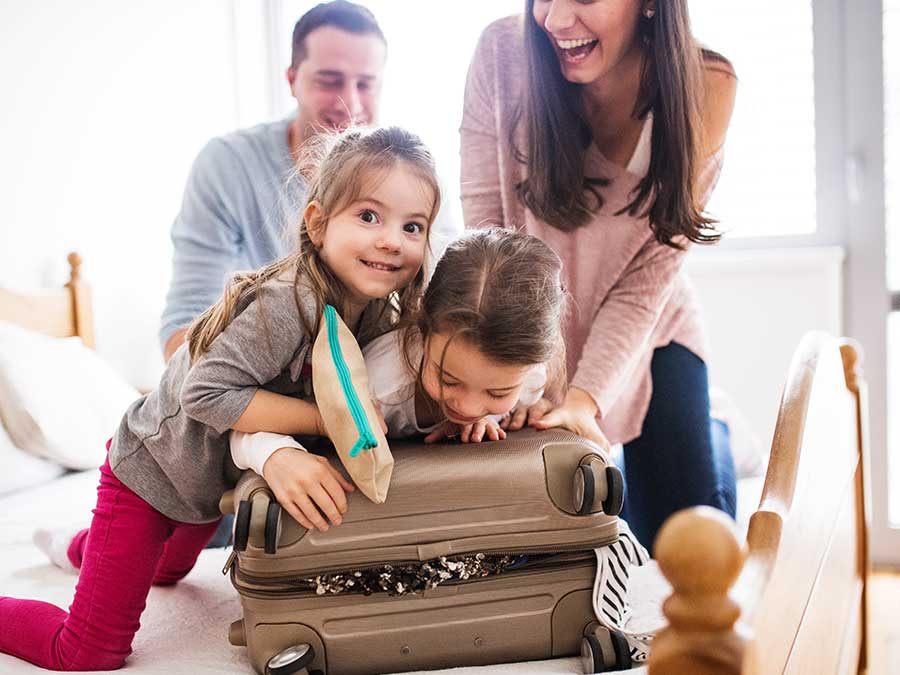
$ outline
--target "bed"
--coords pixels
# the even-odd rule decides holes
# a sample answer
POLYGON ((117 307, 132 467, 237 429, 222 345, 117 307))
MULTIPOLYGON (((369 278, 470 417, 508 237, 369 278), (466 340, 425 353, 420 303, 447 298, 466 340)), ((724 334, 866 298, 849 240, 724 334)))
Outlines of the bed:
MULTIPOLYGON (((672 516, 661 532, 654 549, 658 562, 635 571, 629 597, 635 613, 630 628, 640 630, 664 624, 647 667, 627 672, 674 675, 713 673, 755 675, 778 673, 850 673, 864 670, 866 649, 867 509, 865 496, 866 400, 857 345, 812 332, 801 341, 788 373, 765 478, 739 482, 739 524, 706 509, 690 509, 672 516)), ((194 571, 174 588, 153 588, 126 669, 133 673, 250 673, 243 649, 230 646, 225 635, 230 622, 241 615, 239 599, 221 570, 229 551, 212 549, 203 552, 194 571)), ((31 534, 37 526, 76 527, 87 525, 94 502, 98 471, 72 471, 27 488, 0 496, 0 594, 42 599, 66 607, 71 600, 76 577, 50 565, 31 543, 31 534)), ((0 321, 14 322, 56 337, 81 336, 86 345, 94 346, 89 291, 78 275, 79 257, 71 254, 72 278, 63 290, 29 295, 0 290, 0 321)), ((502 673, 582 673, 580 658, 452 670, 458 675, 498 675, 502 673)), ((45 672, 31 665, 0 654, 0 672, 17 674, 45 672)))

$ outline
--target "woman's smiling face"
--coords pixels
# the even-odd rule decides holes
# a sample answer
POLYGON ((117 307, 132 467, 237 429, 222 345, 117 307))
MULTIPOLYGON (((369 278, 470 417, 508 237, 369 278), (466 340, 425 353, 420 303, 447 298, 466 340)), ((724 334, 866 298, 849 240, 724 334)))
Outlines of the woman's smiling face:
POLYGON ((534 366, 497 363, 486 356, 476 347, 463 337, 458 336, 451 339, 449 334, 439 332, 431 335, 426 342, 421 378, 423 387, 428 397, 440 404, 444 415, 452 422, 462 425, 471 424, 488 415, 503 415, 510 411, 518 401, 526 377, 534 366))
POLYGON ((588 84, 599 80, 617 70, 625 60, 640 55, 640 38, 638 28, 646 0, 533 0, 532 15, 537 24, 547 35, 558 57, 562 74, 568 81, 579 84, 588 84))

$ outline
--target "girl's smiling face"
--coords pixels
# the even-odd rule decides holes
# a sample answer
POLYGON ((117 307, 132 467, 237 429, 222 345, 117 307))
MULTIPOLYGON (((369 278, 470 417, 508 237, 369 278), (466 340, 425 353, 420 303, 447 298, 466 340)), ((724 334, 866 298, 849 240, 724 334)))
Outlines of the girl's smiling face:
POLYGON ((436 332, 429 336, 425 344, 421 377, 422 385, 427 396, 441 406, 443 414, 452 422, 462 425, 471 424, 488 415, 502 415, 508 413, 519 400, 523 384, 533 365, 519 365, 498 363, 485 356, 482 352, 463 336, 452 337, 449 333, 436 332))
POLYGON ((354 312, 361 311, 369 301, 385 297, 411 283, 422 267, 428 242, 428 231, 435 201, 433 190, 413 169, 401 161, 376 175, 365 177, 371 184, 358 198, 337 213, 330 216, 323 228, 321 209, 316 202, 310 202, 304 215, 307 223, 319 223, 310 228, 310 236, 324 262, 347 289, 354 312))

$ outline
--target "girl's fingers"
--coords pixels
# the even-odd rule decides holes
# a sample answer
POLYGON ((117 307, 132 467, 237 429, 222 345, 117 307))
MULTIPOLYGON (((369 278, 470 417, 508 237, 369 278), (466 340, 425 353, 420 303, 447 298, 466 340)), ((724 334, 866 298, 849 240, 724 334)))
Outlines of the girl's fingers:
POLYGON ((432 443, 440 440, 449 437, 449 430, 450 428, 446 422, 444 422, 427 435, 424 440, 425 443, 432 443))
POLYGON ((473 428, 473 425, 465 425, 461 430, 460 435, 460 439, 462 443, 468 443, 471 437, 472 432, 473 428))
POLYGON ((502 440, 506 439, 507 435, 505 430, 501 428, 497 429, 497 433, 498 437, 497 440, 502 440))
POLYGON ((515 410, 510 423, 506 428, 512 431, 521 429, 525 424, 529 416, 529 408, 525 407, 515 410))
POLYGON ((483 440, 486 430, 486 425, 480 422, 473 425, 472 431, 470 437, 471 442, 480 442, 483 440))
POLYGON ((355 491, 355 486, 342 475, 340 471, 339 471, 329 463, 328 467, 331 473, 344 491, 355 491))
POLYGON ((320 531, 325 532, 329 529, 328 525, 319 511, 308 496, 302 495, 294 501, 312 526, 320 531))
MULTIPOLYGON (((336 478, 333 474, 328 474, 322 480, 321 485, 331 499, 338 510, 340 516, 347 512, 347 506, 346 495, 343 488, 336 478)), ((336 522, 333 524, 340 524, 336 522)))
POLYGON ((292 502, 286 502, 279 502, 291 517, 303 527, 309 530, 314 529, 312 523, 307 519, 296 505, 292 502))
POLYGON ((337 505, 330 494, 326 490, 322 484, 310 486, 309 495, 314 503, 333 525, 339 525, 342 521, 341 514, 337 505))

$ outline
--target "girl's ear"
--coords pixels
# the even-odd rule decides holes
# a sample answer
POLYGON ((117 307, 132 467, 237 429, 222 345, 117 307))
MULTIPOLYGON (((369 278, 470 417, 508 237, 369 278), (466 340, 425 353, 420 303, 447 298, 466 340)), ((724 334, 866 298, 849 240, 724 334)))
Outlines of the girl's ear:
POLYGON ((318 202, 313 200, 308 203, 303 212, 303 219, 311 241, 316 248, 321 248, 323 242, 325 231, 326 221, 322 207, 318 202))

